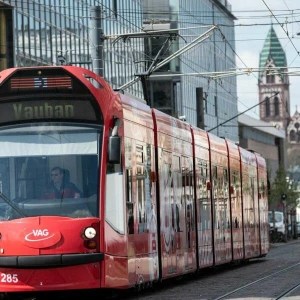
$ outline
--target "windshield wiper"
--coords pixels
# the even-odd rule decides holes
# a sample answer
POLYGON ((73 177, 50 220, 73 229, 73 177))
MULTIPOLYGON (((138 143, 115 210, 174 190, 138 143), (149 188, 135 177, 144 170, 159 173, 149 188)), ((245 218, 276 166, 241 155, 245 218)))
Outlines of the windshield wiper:
POLYGON ((20 209, 15 203, 8 198, 1 192, 0 193, 0 198, 1 198, 12 208, 23 217, 27 217, 27 215, 21 210, 20 209))

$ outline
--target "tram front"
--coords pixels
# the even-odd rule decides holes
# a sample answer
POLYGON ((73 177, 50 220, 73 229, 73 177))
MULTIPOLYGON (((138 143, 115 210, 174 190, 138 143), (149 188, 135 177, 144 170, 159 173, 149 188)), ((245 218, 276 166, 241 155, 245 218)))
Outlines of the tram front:
MULTIPOLYGON (((100 188, 100 171, 104 122, 102 111, 95 96, 89 87, 90 83, 84 84, 83 80, 90 80, 89 76, 84 76, 81 68, 74 68, 74 74, 58 67, 10 69, 1 72, 0 101, 0 273, 0 292, 34 291, 99 288, 100 284, 100 264, 103 259, 103 254, 100 250, 100 225, 101 221, 100 188)), ((100 91, 100 87, 93 89, 100 91)))

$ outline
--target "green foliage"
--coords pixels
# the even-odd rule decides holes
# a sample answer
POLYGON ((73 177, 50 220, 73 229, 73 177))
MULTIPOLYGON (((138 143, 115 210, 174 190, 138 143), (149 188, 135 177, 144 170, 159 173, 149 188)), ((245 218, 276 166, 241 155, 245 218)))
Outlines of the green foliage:
POLYGON ((281 165, 277 170, 276 175, 274 181, 271 186, 270 194, 269 199, 269 203, 282 203, 282 195, 285 194, 286 196, 286 204, 291 207, 289 208, 294 208, 298 205, 298 201, 299 195, 292 183, 292 179, 291 177, 288 181, 287 178, 287 174, 285 170, 281 165))

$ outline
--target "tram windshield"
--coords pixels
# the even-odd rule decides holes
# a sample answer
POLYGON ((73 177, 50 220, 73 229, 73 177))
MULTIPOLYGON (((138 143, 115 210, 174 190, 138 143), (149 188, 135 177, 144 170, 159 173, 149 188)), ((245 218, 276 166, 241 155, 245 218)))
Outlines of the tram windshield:
POLYGON ((78 218, 95 217, 99 216, 98 201, 99 161, 102 136, 102 129, 89 126, 78 126, 63 124, 25 124, 21 126, 8 128, 0 130, 0 221, 36 216, 62 216, 78 218))

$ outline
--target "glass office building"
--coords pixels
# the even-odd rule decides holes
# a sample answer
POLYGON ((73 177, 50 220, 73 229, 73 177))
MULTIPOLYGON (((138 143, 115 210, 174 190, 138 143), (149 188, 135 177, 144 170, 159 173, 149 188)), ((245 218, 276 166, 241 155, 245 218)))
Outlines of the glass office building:
MULTIPOLYGON (((237 102, 236 79, 233 75, 217 79, 202 75, 192 76, 183 74, 220 72, 232 70, 235 66, 234 45, 234 17, 231 13, 231 7, 227 0, 58 0, 0 0, 0 69, 17 66, 72 64, 92 69, 93 50, 96 46, 93 37, 100 34, 100 28, 95 28, 91 15, 91 7, 101 8, 102 30, 107 39, 103 40, 104 76, 116 89, 133 79, 135 74, 145 71, 145 66, 152 63, 152 59, 158 52, 164 42, 164 38, 150 38, 120 39, 117 43, 115 38, 121 34, 135 33, 153 30, 176 30, 180 38, 174 38, 162 51, 159 59, 161 60, 180 49, 207 30, 212 24, 219 24, 219 28, 212 31, 209 38, 178 57, 173 59, 148 78, 148 97, 150 105, 176 117, 184 116, 187 122, 208 130, 215 128, 212 133, 238 141, 237 117, 223 126, 218 125, 237 115, 237 102), (133 53, 135 64, 131 58, 133 53)), ((130 86, 126 91, 143 98, 142 85, 138 82, 130 86)))
MULTIPOLYGON (((235 68, 235 54, 234 17, 231 12, 231 6, 227 0, 144 0, 144 28, 149 30, 178 29, 179 37, 172 41, 169 48, 164 51, 161 59, 183 47, 208 30, 211 25, 215 24, 220 26, 209 33, 209 38, 199 44, 173 60, 155 73, 150 79, 149 86, 151 101, 152 105, 172 115, 186 119, 189 123, 207 130, 211 130, 216 135, 238 141, 238 119, 233 117, 238 115, 236 76, 225 76, 218 79, 213 78, 212 73, 231 71, 235 68), (232 121, 225 124, 231 117, 232 121), (210 73, 210 75, 200 75, 205 73, 210 73), (222 122, 225 126, 219 126, 222 122)), ((153 57, 157 52, 162 40, 153 39, 146 44, 149 55, 153 57)))
MULTIPOLYGON (((0 0, 0 69, 16 66, 49 65, 58 65, 62 63, 77 65, 91 69, 91 54, 93 45, 91 38, 93 34, 99 34, 99 28, 92 28, 91 15, 91 7, 100 7, 101 11, 103 33, 110 38, 104 40, 103 47, 103 54, 105 59, 104 74, 106 79, 116 88, 133 79, 134 74, 139 66, 135 66, 129 58, 132 50, 127 43, 118 42, 113 47, 111 35, 141 31, 142 23, 141 1, 137 0, 58 0, 0 0)), ((139 60, 144 52, 143 40, 136 40, 132 46, 139 60)), ((142 97, 140 85, 135 83, 128 91, 142 97)))

